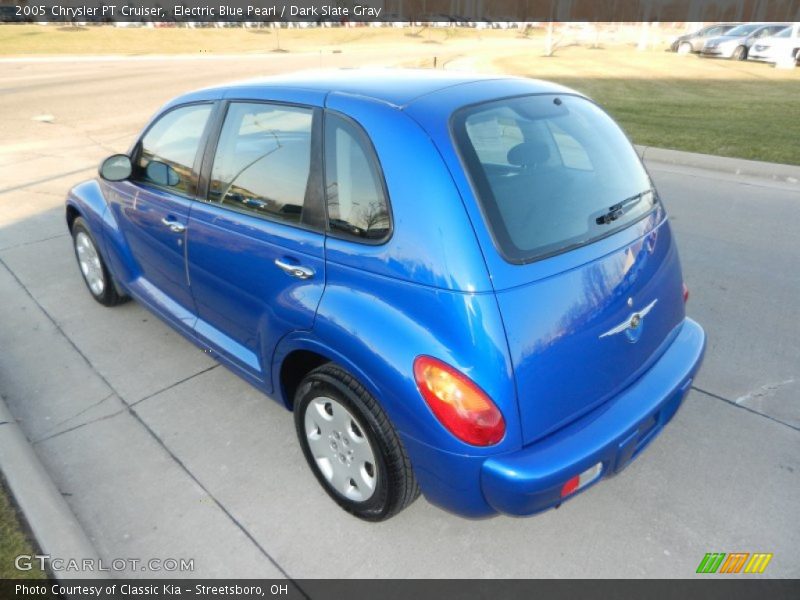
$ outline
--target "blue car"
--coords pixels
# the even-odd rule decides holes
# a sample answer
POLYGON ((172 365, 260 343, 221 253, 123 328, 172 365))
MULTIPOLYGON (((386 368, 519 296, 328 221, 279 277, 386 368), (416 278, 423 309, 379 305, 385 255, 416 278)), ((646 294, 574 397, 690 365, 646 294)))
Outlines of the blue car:
POLYGON ((691 385, 706 347, 703 329, 684 314, 687 297, 675 241, 660 197, 629 140, 609 116, 588 98, 561 86, 527 79, 409 71, 343 71, 268 78, 196 91, 169 102, 156 114, 127 154, 111 156, 102 163, 98 179, 81 183, 69 192, 65 212, 80 269, 93 298, 110 307, 131 297, 293 413, 298 439, 309 465, 326 492, 345 510, 367 521, 391 518, 423 493, 430 502, 463 516, 528 515, 554 507, 629 464, 673 417, 691 385))

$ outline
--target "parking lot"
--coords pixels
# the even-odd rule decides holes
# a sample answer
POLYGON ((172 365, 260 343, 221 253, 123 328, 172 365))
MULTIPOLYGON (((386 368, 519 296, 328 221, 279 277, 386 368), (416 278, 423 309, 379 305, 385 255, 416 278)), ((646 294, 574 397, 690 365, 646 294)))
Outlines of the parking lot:
MULTIPOLYGON (((669 428, 626 470, 556 510, 531 518, 469 521, 445 513, 422 499, 386 524, 366 524, 347 515, 331 502, 306 466, 296 441, 291 415, 211 359, 134 302, 109 310, 93 302, 81 281, 64 221, 63 198, 70 186, 93 175, 101 157, 127 148, 138 130, 161 103, 177 93, 214 82, 320 65, 320 55, 312 53, 204 58, 79 59, 58 61, 0 61, 0 295, 5 313, 0 321, 0 392, 103 558, 194 558, 195 572, 180 575, 207 577, 690 577, 706 552, 770 552, 775 555, 764 576, 799 577, 800 417, 800 242, 800 185, 655 163, 649 165, 673 222, 690 291, 688 313, 706 327, 709 342, 705 363, 691 393, 669 428)), ((387 49, 383 54, 366 51, 325 56, 326 67, 389 63, 396 57, 387 49)))

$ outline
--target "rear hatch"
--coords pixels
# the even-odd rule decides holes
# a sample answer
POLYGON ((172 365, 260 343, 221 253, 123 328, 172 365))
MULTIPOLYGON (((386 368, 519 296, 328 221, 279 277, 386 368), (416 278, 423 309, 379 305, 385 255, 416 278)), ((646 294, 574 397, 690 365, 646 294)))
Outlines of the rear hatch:
POLYGON ((668 224, 664 222, 661 226, 617 251, 562 273, 497 293, 498 302, 505 326, 516 380, 524 441, 532 442, 557 429, 613 397, 636 379, 665 349, 684 317, 681 272, 668 224))
POLYGON ((564 94, 517 97, 468 107, 454 114, 453 130, 457 147, 479 200, 481 212, 492 237, 494 256, 486 256, 505 327, 515 375, 524 442, 536 441, 604 403, 639 377, 663 353, 684 318, 682 277, 676 247, 659 197, 629 141, 607 114, 585 98, 564 94))

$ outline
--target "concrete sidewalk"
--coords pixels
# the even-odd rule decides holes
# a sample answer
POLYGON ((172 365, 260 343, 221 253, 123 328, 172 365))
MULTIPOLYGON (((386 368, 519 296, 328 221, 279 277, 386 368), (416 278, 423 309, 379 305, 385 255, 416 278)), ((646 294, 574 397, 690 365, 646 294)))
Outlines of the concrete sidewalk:
MULTIPOLYGON (((0 375, 13 414, 39 452, 59 490, 72 505, 96 549, 108 563, 115 558, 190 558, 202 566, 201 577, 244 576, 255 573, 269 578, 285 576, 263 549, 253 552, 253 539, 164 445, 162 438, 140 418, 136 404, 216 366, 196 350, 150 319, 134 304, 128 306, 127 330, 139 333, 139 346, 125 330, 110 336, 111 323, 86 328, 81 313, 90 315, 95 306, 75 302, 72 316, 57 322, 47 310, 61 301, 46 294, 40 304, 10 271, 4 258, 0 267, 0 288, 7 316, 0 337, 3 347, 15 349, 2 360, 0 375), (159 363, 160 370, 143 372, 131 363, 116 372, 101 373, 78 345, 90 348, 93 343, 102 345, 101 353, 114 356, 122 344, 135 354, 152 352, 152 364, 159 363), (196 545, 198 532, 208 532, 207 544, 196 545), (221 556, 232 557, 228 565, 221 556)), ((30 495, 18 496, 28 482, 18 477, 9 481, 37 535, 48 525, 27 507, 30 495)), ((11 456, 3 453, 3 472, 25 470, 11 456)), ((71 249, 54 250, 67 242, 63 237, 49 241, 55 253, 69 259, 71 249)), ((83 290, 69 289, 69 295, 83 290)))

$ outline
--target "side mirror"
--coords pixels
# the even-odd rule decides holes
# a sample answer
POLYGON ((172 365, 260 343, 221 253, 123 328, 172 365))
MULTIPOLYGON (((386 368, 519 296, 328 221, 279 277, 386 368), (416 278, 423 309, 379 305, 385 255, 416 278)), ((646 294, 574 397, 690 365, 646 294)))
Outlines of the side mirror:
POLYGON ((169 165, 163 162, 154 160, 148 163, 145 173, 148 180, 160 186, 173 187, 180 183, 180 178, 178 173, 169 165))
POLYGON ((122 154, 115 154, 105 159, 100 166, 99 173, 103 179, 114 182, 118 181, 122 181, 130 177, 132 170, 132 164, 129 156, 122 154))

